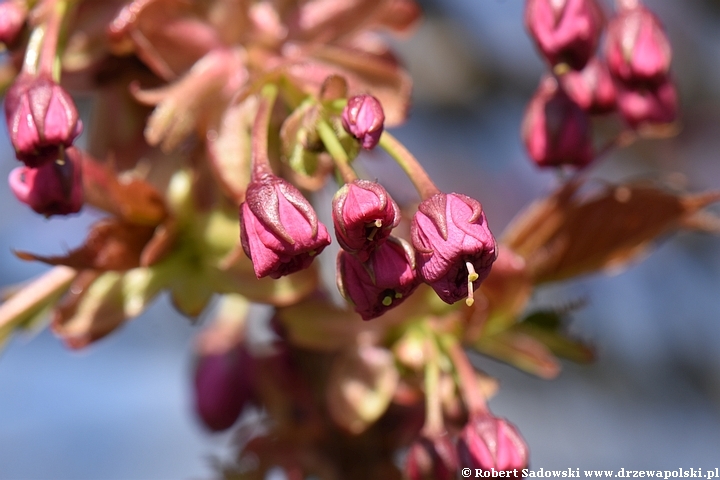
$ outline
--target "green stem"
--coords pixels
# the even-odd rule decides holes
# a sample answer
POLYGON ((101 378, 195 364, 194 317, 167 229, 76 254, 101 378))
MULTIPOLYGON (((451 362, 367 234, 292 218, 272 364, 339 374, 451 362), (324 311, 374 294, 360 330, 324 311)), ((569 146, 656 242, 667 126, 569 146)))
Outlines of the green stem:
POLYGON ((333 159, 341 175, 344 182, 349 183, 357 179, 357 176, 350 166, 349 162, 349 158, 338 138, 333 128, 323 118, 317 122, 317 131, 325 147, 328 151, 333 159))
POLYGON ((425 423, 423 427, 423 434, 429 437, 440 435, 445 432, 444 426, 439 388, 440 370, 438 363, 438 350, 432 337, 426 337, 426 344, 425 386, 426 406, 426 414, 425 423))
POLYGON ((446 342, 445 346, 456 371, 458 377, 460 390, 470 416, 474 416, 478 414, 487 413, 487 407, 485 398, 478 384, 476 374, 466 354, 457 340, 453 339, 446 342))
POLYGON ((36 75, 38 70, 38 64, 41 54, 42 47, 46 32, 46 28, 45 25, 39 25, 31 33, 24 59, 22 71, 31 75, 36 75))
POLYGON ((423 200, 427 199, 440 192, 417 160, 396 138, 386 131, 384 131, 380 139, 379 145, 394 159, 408 176, 414 185, 423 200))
POLYGON ((260 93, 260 102, 252 129, 252 163, 253 179, 264 174, 272 174, 269 161, 268 146, 270 120, 275 100, 279 91, 275 84, 266 84, 262 89, 260 93))
POLYGON ((45 28, 45 32, 42 47, 40 51, 38 62, 38 73, 49 75, 57 82, 59 83, 61 67, 58 55, 58 45, 63 21, 68 10, 68 4, 67 0, 57 0, 52 7, 45 28))

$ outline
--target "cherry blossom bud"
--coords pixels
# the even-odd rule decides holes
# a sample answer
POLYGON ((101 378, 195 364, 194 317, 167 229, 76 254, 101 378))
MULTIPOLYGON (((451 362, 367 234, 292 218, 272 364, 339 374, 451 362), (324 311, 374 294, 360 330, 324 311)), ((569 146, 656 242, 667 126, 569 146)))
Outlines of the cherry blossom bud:
POLYGON ((358 257, 344 251, 339 252, 337 262, 337 275, 338 287, 343 297, 354 304, 355 310, 365 320, 376 318, 402 302, 417 288, 418 284, 415 268, 414 253, 410 245, 402 240, 391 237, 373 252, 367 262, 362 262, 358 257))
POLYGON ((551 77, 545 77, 530 103, 523 118, 522 136, 530 158, 540 167, 550 167, 564 165, 571 165, 579 167, 587 165, 593 158, 591 125, 588 114, 584 111, 557 85, 557 81, 551 77))
POLYGON ((36 167, 58 159, 62 152, 62 147, 69 147, 77 136, 82 132, 82 124, 72 98, 62 87, 46 76, 33 76, 26 74, 21 74, 7 91, 5 99, 5 113, 8 130, 18 159, 30 167, 36 167))
POLYGON ((8 1, 0 4, 0 43, 11 44, 15 41, 23 26, 27 15, 27 10, 26 6, 19 2, 13 1, 8 1))
POLYGON ((601 9, 594 0, 527 0, 525 14, 526 25, 540 52, 551 65, 566 64, 573 69, 579 70, 583 68, 594 53, 603 27, 604 19, 601 9))
POLYGON ((635 8, 621 10, 617 16, 612 19, 608 27, 608 34, 606 40, 606 57, 611 74, 624 82, 644 82, 661 83, 669 71, 671 60, 671 47, 669 41, 659 20, 653 13, 639 3, 635 8))
POLYGON ((258 278, 269 276, 276 279, 309 267, 314 259, 331 241, 325 226, 318 221, 316 212, 296 187, 281 178, 268 174, 264 174, 249 184, 246 193, 246 200, 241 206, 240 214, 242 246, 246 254, 252 261, 255 273, 258 278))
POLYGON ((643 125, 662 124, 672 123, 677 117, 678 102, 676 90, 674 84, 670 78, 666 78, 664 82, 656 85, 649 84, 643 85, 628 85, 618 82, 618 109, 625 120, 632 128, 637 128, 643 125))
POLYGON ((405 475, 410 480, 453 480, 457 477, 458 461, 455 449, 449 436, 446 434, 432 438, 422 436, 412 444, 408 452, 405 468, 405 475))
POLYGON ((345 251, 357 255, 361 262, 367 261, 372 251, 383 243, 400 220, 400 210, 384 188, 378 183, 365 180, 356 180, 343 186, 334 196, 332 208, 336 237, 340 245, 345 251))
POLYGON ((607 67, 603 61, 594 56, 582 71, 570 71, 560 77, 562 88, 575 103, 585 111, 591 114, 602 114, 614 111, 616 107, 616 89, 607 67))
POLYGON ((11 171, 8 179, 11 190, 18 199, 29 206, 36 212, 46 216, 76 214, 83 206, 83 191, 80 154, 76 149, 71 147, 64 151, 63 159, 48 163, 46 163, 36 168, 25 166, 18 167, 11 171))
POLYGON ((376 98, 370 95, 359 95, 350 98, 342 113, 342 123, 345 130, 360 141, 362 148, 370 150, 374 148, 377 144, 383 131, 385 118, 382 106, 376 98))
POLYGON ((242 344, 238 343, 228 350, 201 354, 196 364, 194 381, 195 391, 195 409, 203 422, 211 431, 220 431, 230 428, 239 417, 251 394, 251 386, 250 373, 252 369, 251 363, 252 359, 247 352, 242 344))
POLYGON ((527 446, 515 427, 505 420, 488 415, 482 415, 472 419, 463 429, 458 440, 457 449, 460 466, 464 468, 479 469, 485 471, 510 471, 516 469, 520 470, 528 466, 528 451, 527 446))
POLYGON ((465 297, 469 306, 473 301, 473 292, 488 275, 495 260, 497 251, 495 239, 488 227, 486 218, 481 205, 477 200, 458 193, 438 193, 421 203, 412 221, 411 230, 412 242, 417 252, 418 270, 422 279, 431 286, 442 300, 451 304, 465 297))

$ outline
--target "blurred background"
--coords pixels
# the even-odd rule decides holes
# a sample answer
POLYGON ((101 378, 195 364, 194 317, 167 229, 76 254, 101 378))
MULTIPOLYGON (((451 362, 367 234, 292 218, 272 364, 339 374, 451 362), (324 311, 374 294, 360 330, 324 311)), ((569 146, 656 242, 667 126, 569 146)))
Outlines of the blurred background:
MULTIPOLYGON (((573 313, 572 331, 597 345, 598 359, 591 367, 565 363, 562 374, 554 381, 541 380, 478 356, 475 364, 501 380, 501 391, 491 402, 492 410, 516 424, 531 447, 531 468, 637 469, 720 468, 720 237, 685 232, 661 242, 648 259, 612 276, 595 276, 538 290, 532 305, 552 309, 580 299, 588 301, 584 308, 573 313)), ((227 457, 231 434, 209 435, 193 417, 191 391, 192 341, 199 328, 174 311, 162 297, 148 312, 106 339, 81 352, 70 351, 48 332, 14 338, 0 355, 0 479, 199 479, 212 477, 212 459, 227 457)), ((518 135, 522 114, 545 68, 524 31, 521 0, 423 0, 426 19, 412 40, 395 44, 415 80, 413 108, 408 123, 394 132, 419 158, 441 189, 468 194, 482 201, 493 230, 498 236, 516 213, 531 200, 551 191, 557 180, 552 173, 538 171, 526 157, 518 135)), ((683 130, 673 139, 643 141, 609 156, 594 172, 595 177, 613 181, 643 178, 682 180, 690 192, 720 188, 720 7, 717 0, 646 0, 646 4, 665 22, 674 50, 673 71, 681 93, 683 130)), ((23 281, 46 270, 42 265, 19 261, 11 252, 14 248, 45 254, 61 252, 79 244, 98 213, 87 212, 75 218, 45 220, 17 202, 7 188, 0 188, 0 286, 23 281)), ((11 150, 2 134, 0 177, 5 178, 14 165, 11 150)))

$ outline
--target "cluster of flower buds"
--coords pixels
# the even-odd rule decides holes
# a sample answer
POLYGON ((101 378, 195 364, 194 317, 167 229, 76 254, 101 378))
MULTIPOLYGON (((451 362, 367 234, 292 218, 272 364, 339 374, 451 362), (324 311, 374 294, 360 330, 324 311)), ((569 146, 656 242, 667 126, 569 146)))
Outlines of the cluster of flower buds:
MULTIPOLYGON (((405 240, 391 235, 392 230, 400 224, 401 216, 400 209, 383 186, 379 183, 360 179, 354 179, 342 186, 334 196, 332 204, 332 214, 336 237, 341 248, 337 258, 337 278, 338 288, 345 299, 351 303, 364 320, 375 318, 404 301, 418 286, 414 249, 405 240)), ((374 96, 360 95, 349 98, 341 116, 343 128, 358 141, 364 149, 371 149, 378 145, 384 126, 384 114, 381 104, 374 96)))
MULTIPOLYGON (((475 373, 466 355, 458 346, 450 347, 449 359, 456 371, 460 391, 465 403, 464 418, 469 420, 462 420, 462 427, 457 435, 448 433, 444 426, 441 404, 438 398, 433 399, 433 395, 438 395, 439 386, 433 378, 432 370, 426 370, 426 420, 422 433, 410 447, 406 462, 406 477, 411 480, 436 479, 456 479, 459 469, 469 469, 473 471, 518 472, 528 466, 528 451, 527 446, 515 427, 505 420, 492 415, 485 404, 484 395, 476 380, 475 373)), ((427 358, 427 362, 432 362, 433 358, 427 358)))
POLYGON ((528 451, 527 446, 514 425, 503 419, 487 414, 481 414, 471 419, 462 430, 455 445, 448 434, 431 437, 424 436, 415 441, 410 447, 406 461, 406 477, 410 480, 451 480, 457 478, 460 469, 470 468, 473 473, 477 471, 488 472, 519 472, 528 466, 528 451))
POLYGON ((617 11, 608 23, 603 52, 597 51, 606 22, 605 14, 596 0, 527 0, 525 14, 526 26, 541 55, 551 67, 552 74, 543 78, 537 91, 527 107, 523 121, 522 136, 530 157, 539 167, 573 166, 579 168, 586 167, 600 152, 594 151, 590 116, 617 112, 631 130, 642 131, 674 122, 677 116, 677 94, 669 74, 671 55, 671 47, 658 18, 638 0, 617 0, 617 11))
MULTIPOLYGON (((26 165, 13 170, 9 179, 11 189, 17 198, 37 212, 46 216, 76 213, 81 209, 83 202, 82 175, 82 153, 73 147, 73 143, 82 131, 82 123, 72 97, 58 82, 54 75, 59 18, 58 13, 53 11, 40 31, 44 33, 43 41, 26 54, 26 60, 20 73, 5 93, 5 117, 8 132, 18 160, 26 165)), ((24 25, 27 9, 23 3, 11 1, 0 5, 0 41, 8 45, 13 43, 24 25)))
MULTIPOLYGON (((365 320, 375 318, 401 303, 423 282, 429 284, 443 301, 452 304, 465 297, 471 306, 474 292, 487 276, 496 257, 496 245, 479 201, 463 195, 440 193, 413 157, 393 138, 385 148, 401 157, 413 181, 422 185, 418 188, 424 198, 412 220, 411 232, 412 243, 390 234, 401 221, 400 209, 383 186, 376 182, 358 179, 345 158, 335 159, 345 181, 333 198, 332 215, 336 238, 341 248, 337 258, 337 284, 342 295, 365 320)), ((267 158, 266 135, 272 103, 263 98, 253 132, 253 175, 245 193, 245 202, 241 205, 242 247, 252 261, 257 278, 268 276, 276 279, 309 267, 313 260, 330 242, 326 227, 319 220, 311 205, 295 186, 271 172, 267 158)), ((372 149, 380 143, 385 117, 381 103, 373 95, 350 96, 340 114, 340 122, 344 130, 364 149, 372 149)))

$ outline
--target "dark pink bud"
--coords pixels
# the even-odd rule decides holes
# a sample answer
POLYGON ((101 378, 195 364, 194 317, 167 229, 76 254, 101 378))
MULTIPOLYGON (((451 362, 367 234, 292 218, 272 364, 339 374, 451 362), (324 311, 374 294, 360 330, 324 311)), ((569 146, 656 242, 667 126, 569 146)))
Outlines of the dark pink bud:
POLYGON ((36 168, 26 166, 18 167, 11 171, 8 179, 11 190, 18 199, 29 206, 36 212, 46 216, 71 214, 79 212, 83 204, 83 191, 81 167, 81 155, 76 149, 71 147, 64 151, 63 159, 44 164, 36 168))
POLYGON ((452 480, 457 479, 458 461, 455 449, 451 440, 447 434, 435 438, 421 437, 410 446, 407 457, 405 468, 405 473, 408 480, 452 480))
POLYGON ((552 66, 565 63, 572 68, 578 70, 583 68, 594 53, 603 27, 604 19, 602 12, 595 0, 527 0, 525 14, 526 25, 540 52, 552 66))
POLYGON ((676 90, 674 84, 670 78, 666 78, 664 82, 658 84, 628 85, 618 82, 618 110, 629 125, 633 128, 637 128, 643 125, 662 124, 672 123, 677 117, 678 102, 676 90))
POLYGON ((458 440, 457 448, 459 461, 461 468, 479 469, 485 471, 500 471, 521 470, 528 466, 528 451, 527 446, 515 427, 505 420, 488 415, 474 417, 463 429, 458 440))
POLYGON ((9 45, 13 43, 24 25, 27 14, 27 9, 25 5, 15 1, 8 1, 0 4, 0 42, 9 45))
POLYGON ((456 193, 438 193, 420 204, 412 221, 411 230, 412 242, 417 252, 418 272, 422 279, 431 286, 442 300, 451 304, 467 296, 467 303, 472 305, 472 293, 488 275, 497 254, 496 242, 488 226, 481 204, 475 199, 456 193))
POLYGON ((82 123, 79 118, 77 110, 71 96, 59 85, 45 76, 37 77, 22 73, 9 88, 5 98, 5 113, 8 130, 18 159, 30 167, 36 167, 55 160, 61 155, 62 147, 69 147, 77 136, 82 132, 82 123))
POLYGON ((557 84, 554 77, 546 77, 541 83, 533 98, 530 102, 524 116, 522 128, 522 137, 530 157, 539 167, 550 167, 563 165, 586 166, 593 158, 591 123, 588 114, 574 102, 570 98, 557 84))
POLYGON ((363 149, 373 149, 377 144, 383 131, 385 118, 382 106, 376 98, 370 95, 358 95, 350 98, 342 113, 342 123, 345 130, 359 140, 363 149))
POLYGON ((615 86, 605 63, 596 57, 593 57, 582 71, 570 71, 560 77, 562 88, 577 105, 590 114, 602 114, 614 111, 616 107, 616 91, 615 86))
POLYGON ((343 186, 336 194, 333 200, 332 209, 336 237, 341 247, 348 252, 357 255, 360 261, 367 261, 372 251, 383 243, 400 220, 400 210, 384 188, 378 183, 365 180, 356 180, 343 186))
POLYGON ((617 16, 612 19, 608 27, 608 34, 606 40, 606 57, 611 74, 624 82, 648 82, 661 83, 669 71, 671 60, 671 47, 669 41, 659 20, 654 14, 639 3, 635 8, 621 10, 617 16))
POLYGON ((252 181, 248 186, 246 193, 246 200, 241 206, 240 214, 241 228, 241 240, 244 251, 252 261, 257 278, 268 276, 276 279, 309 267, 313 260, 331 241, 325 226, 318 221, 315 211, 298 189, 286 181, 273 175, 263 174, 260 178, 252 181))
POLYGON ((414 254, 411 246, 403 240, 391 237, 371 254, 367 262, 362 262, 358 257, 344 251, 339 252, 337 260, 337 277, 338 287, 342 295, 349 301, 353 303, 356 312, 365 320, 376 318, 402 302, 417 288, 418 284, 415 267, 414 254))
POLYGON ((236 344, 233 348, 226 350, 201 355, 197 361, 194 380, 195 392, 195 405, 196 411, 205 425, 212 431, 220 431, 230 428, 239 417, 251 394, 251 385, 252 359, 244 348, 242 344, 236 344))

